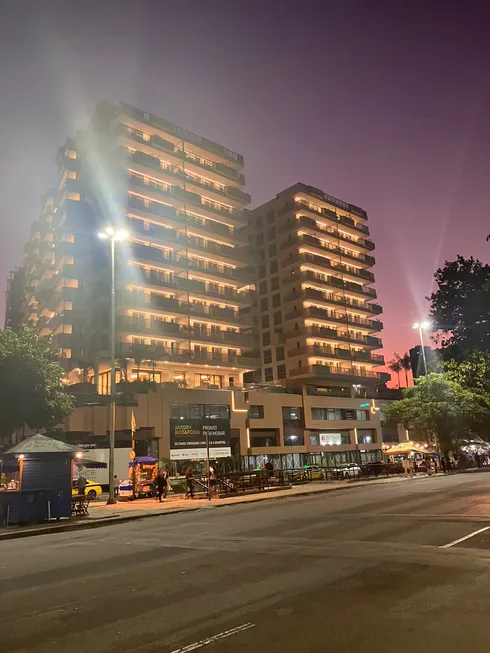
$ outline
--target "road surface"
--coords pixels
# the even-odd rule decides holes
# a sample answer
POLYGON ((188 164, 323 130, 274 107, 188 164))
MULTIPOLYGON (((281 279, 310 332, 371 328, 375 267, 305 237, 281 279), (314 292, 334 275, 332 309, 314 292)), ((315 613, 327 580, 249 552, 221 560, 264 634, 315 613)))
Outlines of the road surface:
POLYGON ((290 652, 439 652, 488 651, 490 640, 490 473, 400 481, 389 485, 373 485, 320 495, 171 515, 89 530, 0 542, 0 642, 2 651, 35 653, 72 652, 80 653, 185 652, 196 650, 213 653, 290 652))

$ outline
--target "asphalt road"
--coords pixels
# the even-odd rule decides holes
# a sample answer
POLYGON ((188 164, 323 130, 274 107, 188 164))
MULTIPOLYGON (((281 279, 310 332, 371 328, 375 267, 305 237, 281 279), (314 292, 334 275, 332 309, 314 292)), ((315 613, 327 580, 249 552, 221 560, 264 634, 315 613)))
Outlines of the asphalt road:
POLYGON ((91 530, 0 542, 0 650, 15 653, 75 652, 79 653, 180 652, 323 652, 471 652, 488 651, 490 640, 490 473, 410 480, 388 485, 374 485, 327 494, 165 516, 91 530))

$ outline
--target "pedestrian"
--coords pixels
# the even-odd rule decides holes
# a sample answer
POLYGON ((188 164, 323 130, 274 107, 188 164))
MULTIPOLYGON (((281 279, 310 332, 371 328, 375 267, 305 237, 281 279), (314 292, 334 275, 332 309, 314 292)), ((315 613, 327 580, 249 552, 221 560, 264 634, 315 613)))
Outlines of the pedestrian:
POLYGON ((475 462, 477 466, 477 468, 480 468, 481 466, 481 460, 480 456, 477 451, 474 455, 475 462))
POLYGON ((87 482, 86 478, 82 475, 80 475, 78 479, 77 485, 78 489, 78 495, 85 495, 86 485, 87 487, 87 482))
POLYGON ((118 476, 116 475, 114 475, 114 494, 117 499, 119 493, 119 489, 118 476))
POLYGON ((447 469, 446 465, 446 461, 445 456, 441 456, 440 459, 440 463, 443 473, 446 473, 447 469))
POLYGON ((403 458, 402 464, 403 470, 404 468, 405 477, 412 476, 413 472, 412 465, 409 459, 407 458, 403 458))
POLYGON ((157 477, 158 498, 159 502, 162 502, 166 495, 167 481, 164 470, 160 470, 157 477))
POLYGON ((210 498, 212 498, 216 496, 217 484, 217 479, 216 472, 214 468, 215 467, 210 466, 209 469, 209 486, 210 498))
POLYGON ((194 497, 194 484, 192 468, 189 466, 185 472, 187 491, 185 497, 185 498, 189 498, 189 496, 192 500, 194 497))

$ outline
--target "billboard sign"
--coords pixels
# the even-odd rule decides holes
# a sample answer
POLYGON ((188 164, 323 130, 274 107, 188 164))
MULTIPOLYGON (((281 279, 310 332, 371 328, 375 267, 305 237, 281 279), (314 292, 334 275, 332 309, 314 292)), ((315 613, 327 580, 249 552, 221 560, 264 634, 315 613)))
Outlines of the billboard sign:
POLYGON ((202 460, 207 458, 206 439, 209 438, 209 457, 213 459, 231 456, 230 433, 230 419, 172 418, 170 422, 170 460, 202 460))

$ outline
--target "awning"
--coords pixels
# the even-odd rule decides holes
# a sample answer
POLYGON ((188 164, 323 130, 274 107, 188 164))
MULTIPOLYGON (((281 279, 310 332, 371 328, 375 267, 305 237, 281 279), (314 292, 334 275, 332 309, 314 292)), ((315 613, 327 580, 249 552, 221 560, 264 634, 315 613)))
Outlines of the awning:
POLYGON ((427 445, 410 441, 405 442, 399 443, 384 452, 387 456, 396 455, 407 455, 413 452, 417 453, 426 454, 431 454, 436 453, 432 450, 427 445))
POLYGON ((74 463, 78 465, 88 468, 103 469, 107 469, 107 464, 104 462, 94 460, 86 458, 75 458, 74 463))

